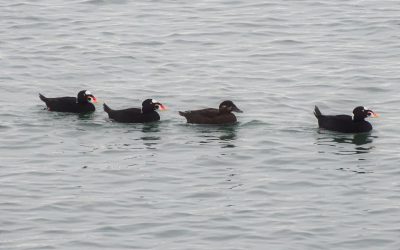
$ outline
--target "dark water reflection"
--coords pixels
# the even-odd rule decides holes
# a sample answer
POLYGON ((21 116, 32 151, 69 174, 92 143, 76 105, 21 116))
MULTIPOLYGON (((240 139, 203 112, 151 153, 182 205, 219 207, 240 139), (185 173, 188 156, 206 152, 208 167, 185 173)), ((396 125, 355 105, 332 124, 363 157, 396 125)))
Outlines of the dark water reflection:
POLYGON ((371 133, 347 134, 343 134, 331 132, 323 132, 319 131, 318 133, 317 140, 316 144, 319 145, 330 146, 329 149, 319 151, 322 153, 331 152, 338 155, 350 155, 365 154, 370 152, 374 147, 372 144, 374 138, 378 138, 376 136, 372 136, 371 133), (333 147, 335 150, 332 151, 333 147))
POLYGON ((334 155, 347 156, 356 156, 354 157, 349 157, 355 159, 352 159, 354 164, 340 166, 337 170, 349 172, 359 174, 364 174, 373 173, 374 166, 370 166, 368 159, 367 154, 371 152, 375 147, 373 143, 374 139, 379 138, 376 136, 372 136, 371 133, 349 134, 343 134, 323 131, 318 133, 316 145, 322 146, 318 149, 320 154, 330 153, 334 155))
POLYGON ((141 130, 143 134, 140 138, 143 142, 144 145, 149 149, 156 149, 155 146, 157 145, 161 138, 158 133, 160 132, 160 123, 158 122, 154 122, 150 123, 146 123, 142 125, 142 129, 141 130))
POLYGON ((237 137, 237 132, 238 126, 239 125, 236 124, 232 125, 225 125, 217 126, 207 125, 203 125, 195 126, 195 130, 200 134, 201 144, 206 144, 210 143, 217 142, 222 144, 221 148, 230 148, 235 147, 235 144, 233 143, 237 137))
POLYGON ((160 122, 152 122, 150 123, 144 123, 142 126, 142 131, 143 133, 160 132, 160 122))
POLYGON ((374 142, 373 141, 373 139, 370 133, 362 133, 360 134, 355 134, 349 137, 334 137, 333 140, 334 142, 341 143, 346 143, 353 144, 359 146, 360 146, 374 142))
POLYGON ((80 120, 92 120, 94 118, 95 114, 94 112, 92 113, 88 113, 78 114, 79 121, 80 120))

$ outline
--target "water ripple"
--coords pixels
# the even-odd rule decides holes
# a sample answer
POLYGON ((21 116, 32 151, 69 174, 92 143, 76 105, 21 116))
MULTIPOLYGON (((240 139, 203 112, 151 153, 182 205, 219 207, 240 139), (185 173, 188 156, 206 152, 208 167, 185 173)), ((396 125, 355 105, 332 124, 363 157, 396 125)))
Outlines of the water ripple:
POLYGON ((5 216, 0 216, 0 249, 183 249, 307 249, 398 249, 399 222, 398 217, 399 189, 398 150, 399 79, 398 8, 396 2, 356 1, 338 2, 316 1, 221 1, 193 2, 177 1, 75 0, 71 2, 53 1, 17 1, 0 3, 0 13, 4 20, 0 25, 2 35, 0 58, 2 67, 0 109, 0 166, 0 209, 5 216), (161 113, 162 122, 146 125, 120 124, 108 119, 100 104, 93 115, 81 116, 48 112, 37 96, 38 91, 49 96, 73 96, 80 89, 90 89, 99 99, 116 107, 136 107, 146 98, 156 98, 168 105, 169 111, 161 113), (345 135, 319 130, 312 111, 316 104, 328 113, 350 113, 354 106, 367 105, 382 115, 371 122, 375 129, 369 134, 345 135), (186 124, 176 111, 218 106, 224 99, 231 99, 245 112, 237 115, 239 123, 233 126, 202 126, 186 124))

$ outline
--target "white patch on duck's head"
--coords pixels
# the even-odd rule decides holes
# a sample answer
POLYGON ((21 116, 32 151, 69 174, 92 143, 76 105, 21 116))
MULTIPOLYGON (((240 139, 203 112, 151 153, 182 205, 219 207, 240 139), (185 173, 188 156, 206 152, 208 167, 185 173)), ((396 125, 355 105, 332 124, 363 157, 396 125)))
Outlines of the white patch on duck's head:
POLYGON ((85 95, 92 95, 90 91, 86 90, 85 93, 85 95))
POLYGON ((154 105, 154 103, 158 103, 158 101, 154 99, 151 99, 151 101, 154 105))

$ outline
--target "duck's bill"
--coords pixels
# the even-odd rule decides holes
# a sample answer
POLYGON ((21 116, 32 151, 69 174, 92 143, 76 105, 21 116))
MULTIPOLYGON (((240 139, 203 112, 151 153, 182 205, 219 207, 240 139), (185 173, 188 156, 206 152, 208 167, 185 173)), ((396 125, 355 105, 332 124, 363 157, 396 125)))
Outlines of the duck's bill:
POLYGON ((91 95, 88 99, 89 102, 93 103, 97 103, 98 101, 98 99, 96 97, 92 96, 91 95))
POLYGON ((369 116, 372 118, 377 118, 380 116, 378 114, 372 111, 369 111, 369 116))
POLYGON ((159 110, 162 111, 167 110, 167 107, 165 105, 159 104, 158 107, 159 110))
POLYGON ((243 113, 243 111, 236 107, 233 107, 232 111, 240 113, 243 113))

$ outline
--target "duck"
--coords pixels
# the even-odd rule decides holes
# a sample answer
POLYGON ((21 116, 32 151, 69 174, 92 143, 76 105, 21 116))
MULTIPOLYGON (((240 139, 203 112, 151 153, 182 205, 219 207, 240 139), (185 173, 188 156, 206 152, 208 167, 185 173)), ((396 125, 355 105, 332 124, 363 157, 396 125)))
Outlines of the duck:
POLYGON ((353 116, 347 115, 323 115, 317 106, 315 105, 314 114, 318 121, 319 127, 322 128, 333 131, 345 133, 361 133, 370 132, 372 129, 372 125, 367 121, 365 119, 370 117, 373 118, 379 117, 379 115, 371 110, 365 107, 361 106, 354 108, 353 112, 353 116))
POLYGON ((98 102, 96 98, 90 91, 86 90, 81 90, 77 95, 77 97, 64 97, 48 98, 43 95, 39 93, 39 98, 46 104, 48 111, 60 112, 81 113, 89 113, 95 111, 95 107, 93 104, 98 102))
POLYGON ((142 108, 131 108, 118 110, 114 110, 110 108, 107 104, 103 103, 104 111, 108 114, 109 118, 117 122, 124 123, 145 123, 159 121, 161 116, 155 111, 158 110, 162 111, 168 109, 164 105, 157 101, 153 99, 147 99, 142 102, 142 108))
POLYGON ((197 110, 179 111, 180 116, 186 117, 187 123, 198 124, 232 124, 237 122, 237 118, 232 112, 243 113, 230 99, 225 101, 221 102, 218 109, 214 108, 209 108, 197 110))

